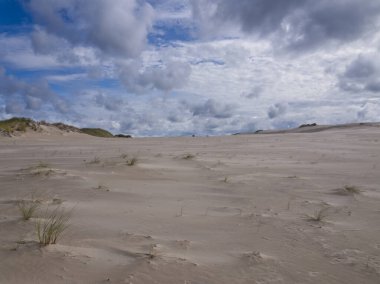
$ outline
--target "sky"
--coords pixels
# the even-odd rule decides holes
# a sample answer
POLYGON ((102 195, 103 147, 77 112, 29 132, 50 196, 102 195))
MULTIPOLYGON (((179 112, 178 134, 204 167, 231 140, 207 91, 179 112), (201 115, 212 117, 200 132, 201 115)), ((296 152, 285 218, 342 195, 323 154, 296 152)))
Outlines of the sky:
POLYGON ((81 127, 101 127, 115 134, 120 133, 147 136, 220 135, 268 129, 291 128, 307 123, 328 124, 380 121, 380 0, 374 0, 104 0, 0 0, 0 120, 18 116, 53 122, 62 122, 81 127))

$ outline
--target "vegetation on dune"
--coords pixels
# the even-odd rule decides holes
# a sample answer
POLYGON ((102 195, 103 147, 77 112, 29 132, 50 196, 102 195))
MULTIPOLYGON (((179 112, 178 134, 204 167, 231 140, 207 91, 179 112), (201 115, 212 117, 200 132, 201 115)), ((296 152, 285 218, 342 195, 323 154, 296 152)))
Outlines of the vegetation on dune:
POLYGON ((33 201, 27 201, 23 200, 19 202, 18 201, 17 207, 18 207, 23 219, 24 220, 26 221, 33 217, 34 217, 35 214, 40 205, 40 203, 36 201, 32 200, 33 201))
POLYGON ((0 121, 0 129, 10 134, 16 131, 19 131, 24 132, 29 128, 34 129, 32 130, 37 130, 37 126, 35 122, 33 120, 26 118, 20 117, 16 117, 9 119, 0 121))
POLYGON ((51 244, 56 244, 57 240, 68 227, 70 218, 70 214, 61 208, 57 208, 50 213, 51 214, 45 213, 46 217, 37 221, 36 224, 36 230, 38 239, 40 244, 45 246, 51 244))
POLYGON ((103 129, 99 128, 84 128, 80 129, 82 133, 83 133, 94 136, 101 137, 113 137, 113 134, 103 129))
POLYGON ((27 118, 19 117, 15 117, 10 119, 4 120, 0 120, 0 136, 11 136, 15 132, 24 132, 29 129, 35 131, 42 131, 41 125, 42 126, 54 127, 62 131, 69 132, 77 132, 93 136, 111 138, 109 137, 128 138, 132 138, 132 136, 130 135, 119 134, 114 136, 113 134, 106 130, 99 128, 79 128, 59 122, 57 123, 49 123, 45 121, 35 121, 31 119, 27 118))

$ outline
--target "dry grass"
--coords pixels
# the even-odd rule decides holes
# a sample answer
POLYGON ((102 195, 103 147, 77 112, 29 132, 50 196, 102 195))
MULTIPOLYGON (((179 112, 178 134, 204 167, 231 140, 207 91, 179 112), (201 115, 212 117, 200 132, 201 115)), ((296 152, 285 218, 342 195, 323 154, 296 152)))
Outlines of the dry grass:
POLYGON ((23 200, 19 202, 18 201, 17 205, 22 216, 23 220, 25 220, 26 221, 35 216, 35 214, 38 209, 40 205, 40 203, 36 201, 27 201, 23 200))
POLYGON ((347 185, 342 188, 349 194, 358 194, 362 191, 355 186, 351 186, 347 185))
POLYGON ((102 183, 98 183, 98 185, 95 189, 103 191, 108 191, 106 192, 110 191, 109 187, 102 183))
POLYGON ((335 189, 333 193, 339 195, 350 195, 348 196, 356 195, 361 193, 361 191, 358 187, 349 185, 345 185, 345 186, 341 188, 335 189))
POLYGON ((92 160, 87 163, 90 164, 99 164, 101 162, 99 157, 97 157, 95 156, 92 160))
POLYGON ((323 207, 325 208, 316 209, 313 215, 308 215, 307 218, 308 221, 317 222, 322 222, 327 216, 327 211, 329 208, 327 207, 323 207))
POLYGON ((67 229, 70 218, 70 214, 63 209, 59 207, 47 214, 45 219, 42 219, 36 222, 36 230, 38 239, 40 244, 45 246, 51 244, 55 244, 64 231, 67 229))
POLYGON ((185 154, 182 158, 182 159, 189 160, 195 158, 195 155, 191 154, 187 153, 189 154, 185 154))
POLYGON ((133 166, 137 164, 138 160, 136 157, 135 157, 131 158, 131 159, 126 161, 126 164, 129 166, 133 166))

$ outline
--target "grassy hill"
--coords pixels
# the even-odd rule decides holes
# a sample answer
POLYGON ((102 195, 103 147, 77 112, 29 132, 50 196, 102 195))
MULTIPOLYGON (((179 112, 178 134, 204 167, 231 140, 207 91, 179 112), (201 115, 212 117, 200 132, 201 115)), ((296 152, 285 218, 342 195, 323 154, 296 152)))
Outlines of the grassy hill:
POLYGON ((114 137, 113 134, 103 129, 99 128, 80 128, 81 132, 90 135, 100 137, 114 137))
POLYGON ((69 132, 77 132, 87 134, 92 136, 109 138, 110 137, 115 137, 113 134, 106 130, 99 128, 83 128, 79 129, 79 128, 61 123, 50 123, 43 121, 38 122, 28 118, 19 117, 15 117, 10 119, 0 121, 0 134, 7 136, 12 136, 13 133, 18 132, 24 132, 28 130, 37 131, 43 131, 43 128, 40 126, 45 126, 54 127, 62 131, 69 132))
POLYGON ((4 120, 0 121, 0 129, 9 134, 11 134, 15 132, 15 131, 24 132, 29 128, 35 131, 39 130, 38 129, 38 124, 33 121, 33 120, 26 118, 19 118, 15 117, 7 120, 4 120))

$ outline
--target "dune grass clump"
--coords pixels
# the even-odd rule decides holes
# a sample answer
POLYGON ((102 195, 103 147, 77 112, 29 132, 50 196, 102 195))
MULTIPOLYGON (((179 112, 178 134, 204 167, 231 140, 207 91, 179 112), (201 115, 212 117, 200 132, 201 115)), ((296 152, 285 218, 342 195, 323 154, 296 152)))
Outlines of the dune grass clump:
POLYGON ((328 207, 324 207, 326 208, 322 208, 315 210, 314 215, 308 215, 307 217, 308 221, 317 222, 321 222, 327 217, 327 213, 328 207))
POLYGON ((195 155, 187 153, 188 154, 185 154, 182 158, 182 159, 187 160, 189 160, 195 158, 195 155))
POLYGON ((133 166, 137 164, 138 160, 136 157, 135 157, 131 158, 131 159, 126 161, 126 164, 129 166, 133 166))
POLYGON ((341 188, 336 189, 334 190, 334 194, 346 196, 351 196, 359 194, 362 192, 358 187, 349 185, 346 185, 341 188))
POLYGON ((17 203, 17 207, 18 207, 20 212, 23 219, 24 220, 26 221, 35 216, 35 214, 38 209, 40 205, 40 203, 36 201, 27 201, 23 200, 17 203))
POLYGON ((38 239, 40 244, 44 246, 51 244, 55 244, 64 231, 68 228, 70 218, 70 214, 63 209, 59 207, 54 210, 49 214, 47 214, 45 219, 42 219, 36 222, 36 230, 38 239))
POLYGON ((351 186, 347 185, 342 188, 349 194, 358 194, 362 191, 360 189, 355 186, 351 186))
POLYGON ((48 163, 41 161, 39 161, 39 162, 35 168, 49 168, 50 167, 48 163))
POLYGON ((87 163, 90 164, 99 164, 100 162, 100 158, 96 156, 95 156, 92 160, 87 163))

